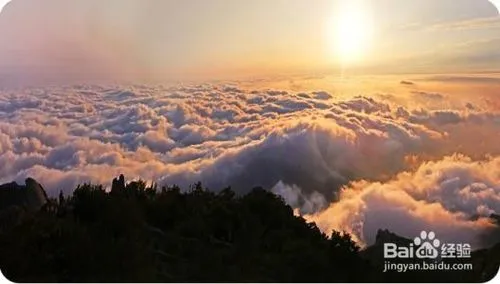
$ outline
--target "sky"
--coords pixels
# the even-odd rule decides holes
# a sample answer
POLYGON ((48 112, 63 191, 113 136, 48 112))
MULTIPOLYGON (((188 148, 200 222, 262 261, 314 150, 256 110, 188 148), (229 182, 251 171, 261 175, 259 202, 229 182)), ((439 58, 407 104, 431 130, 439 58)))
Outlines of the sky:
POLYGON ((239 0, 168 0, 77 0, 69 2, 62 0, 13 0, 3 11, 0 17, 0 74, 17 78, 119 78, 160 80, 170 78, 223 78, 243 76, 312 72, 362 74, 492 72, 500 65, 500 18, 494 5, 486 0, 434 0, 411 1, 389 0, 317 0, 313 2, 304 0, 247 1, 239 0))

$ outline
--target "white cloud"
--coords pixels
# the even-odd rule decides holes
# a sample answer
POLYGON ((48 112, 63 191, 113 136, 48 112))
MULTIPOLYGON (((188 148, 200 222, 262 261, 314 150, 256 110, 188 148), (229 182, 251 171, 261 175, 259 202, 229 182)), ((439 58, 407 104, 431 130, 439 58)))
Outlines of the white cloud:
POLYGON ((434 229, 446 238, 463 238, 477 243, 476 237, 490 226, 484 218, 473 218, 500 211, 498 178, 500 147, 490 136, 500 132, 500 115, 493 111, 485 111, 479 106, 473 108, 435 109, 453 97, 421 92, 415 96, 431 96, 436 105, 415 109, 387 103, 367 96, 340 99, 326 92, 301 93, 295 94, 277 90, 247 90, 236 85, 231 86, 205 85, 174 87, 148 86, 112 87, 79 85, 73 87, 37 89, 0 93, 0 182, 21 181, 30 175, 42 183, 50 195, 56 195, 61 189, 68 191, 84 181, 109 185, 112 177, 122 173, 129 178, 140 178, 185 186, 200 180, 214 191, 230 185, 239 192, 245 192, 256 186, 263 186, 283 196, 288 203, 318 222, 322 229, 345 229, 352 232, 359 240, 369 243, 378 227, 385 227, 409 237, 418 229, 434 229), (453 156, 456 152, 471 157, 453 156), (340 194, 340 188, 349 188, 340 194))
POLYGON ((475 162, 464 156, 454 155, 435 162, 426 162, 413 172, 404 172, 388 182, 370 182, 362 181, 351 183, 341 194, 340 201, 332 203, 329 208, 316 214, 309 215, 307 219, 316 221, 322 229, 328 231, 333 229, 350 231, 357 239, 365 243, 370 244, 374 242, 377 229, 383 227, 404 236, 413 236, 422 230, 434 230, 443 240, 459 242, 466 241, 476 246, 492 245, 487 238, 487 231, 492 231, 496 228, 488 218, 490 214, 500 212, 500 180, 497 173, 500 168, 500 158, 493 158, 480 162, 475 162))

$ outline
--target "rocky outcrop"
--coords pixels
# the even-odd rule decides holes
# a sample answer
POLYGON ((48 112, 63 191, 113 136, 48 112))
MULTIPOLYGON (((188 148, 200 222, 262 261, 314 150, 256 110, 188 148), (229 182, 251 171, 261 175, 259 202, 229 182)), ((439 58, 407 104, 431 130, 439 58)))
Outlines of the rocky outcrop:
POLYGON ((119 192, 124 190, 126 186, 125 183, 125 178, 123 174, 122 174, 118 177, 120 178, 114 178, 112 182, 112 185, 111 192, 119 192))
POLYGON ((377 232, 376 238, 375 245, 379 245, 383 246, 384 243, 394 243, 400 245, 407 245, 412 242, 412 240, 402 237, 396 234, 391 232, 388 230, 383 230, 379 229, 377 232))
POLYGON ((385 243, 394 243, 400 246, 409 246, 412 242, 412 240, 407 238, 402 237, 386 229, 385 230, 379 229, 376 235, 376 240, 374 244, 365 248, 365 249, 360 252, 361 256, 369 261, 374 265, 378 266, 383 265, 384 258, 383 255, 383 248, 385 243))
POLYGON ((4 210, 13 207, 18 207, 23 208, 27 210, 38 210, 49 201, 46 193, 42 186, 35 180, 31 178, 27 178, 25 181, 25 185, 19 185, 15 182, 0 185, 0 210, 4 210))

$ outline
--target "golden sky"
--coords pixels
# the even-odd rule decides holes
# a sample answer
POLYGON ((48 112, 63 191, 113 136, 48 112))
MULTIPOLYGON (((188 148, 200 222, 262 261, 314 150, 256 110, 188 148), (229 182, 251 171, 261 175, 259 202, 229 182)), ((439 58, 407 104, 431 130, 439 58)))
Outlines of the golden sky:
POLYGON ((118 77, 126 74, 131 78, 151 79, 195 77, 221 78, 235 76, 318 72, 338 74, 454 73, 492 72, 500 63, 500 18, 494 5, 489 0, 314 0, 256 0, 252 1, 234 0, 105 0, 75 0, 70 2, 63 0, 14 0, 5 8, 0 17, 0 74, 29 76, 118 77))

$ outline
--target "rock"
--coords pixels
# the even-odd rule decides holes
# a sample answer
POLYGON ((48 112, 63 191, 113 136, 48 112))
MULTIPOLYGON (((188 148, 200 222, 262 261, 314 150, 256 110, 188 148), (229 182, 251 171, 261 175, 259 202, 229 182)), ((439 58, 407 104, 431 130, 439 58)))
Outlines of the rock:
POLYGON ((35 180, 31 178, 27 178, 24 185, 19 185, 15 182, 0 185, 0 211, 12 207, 18 207, 26 209, 35 211, 40 209, 44 205, 48 202, 48 198, 46 193, 42 186, 35 180))
POLYGON ((400 246, 409 246, 413 242, 412 240, 398 235, 386 229, 384 230, 380 229, 377 231, 376 240, 373 245, 367 247, 360 252, 360 256, 369 261, 373 265, 378 266, 383 266, 384 262, 383 252, 383 248, 385 243, 394 243, 400 246))
POLYGON ((26 186, 27 196, 27 202, 29 207, 38 209, 42 207, 48 200, 47 194, 46 193, 42 186, 35 180, 31 178, 27 178, 25 182, 26 186))
POLYGON ((402 237, 393 233, 388 230, 383 230, 379 229, 377 232, 376 238, 375 245, 383 246, 384 243, 395 243, 399 245, 406 245, 412 242, 412 240, 402 237))
POLYGON ((125 188, 125 178, 123 174, 122 174, 118 177, 120 178, 114 178, 112 182, 112 186, 111 191, 114 192, 119 192, 124 190, 125 188))

